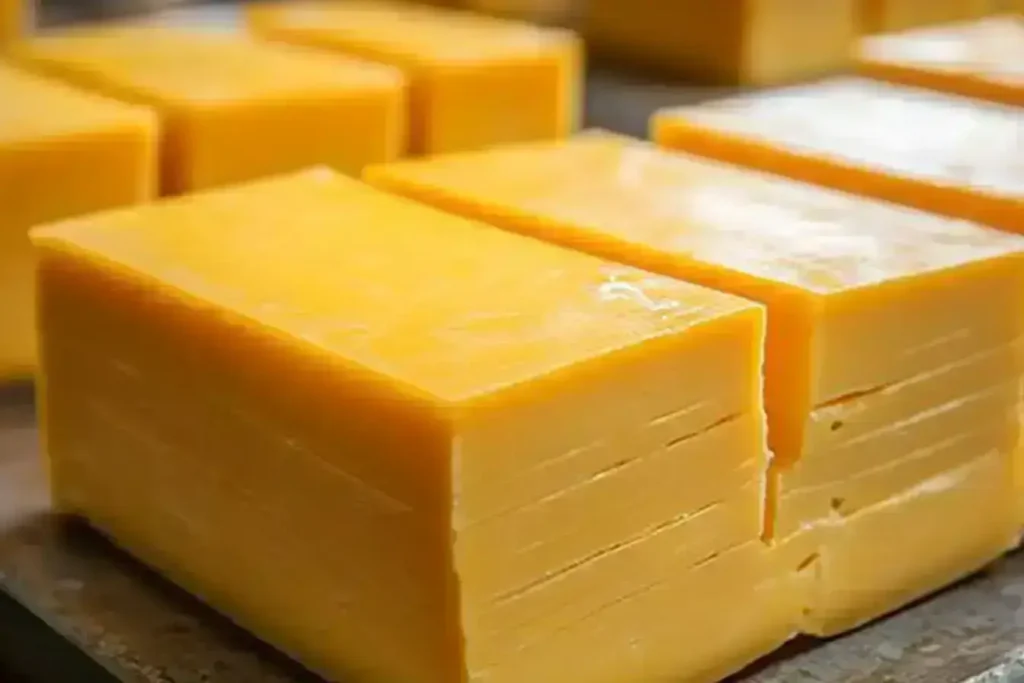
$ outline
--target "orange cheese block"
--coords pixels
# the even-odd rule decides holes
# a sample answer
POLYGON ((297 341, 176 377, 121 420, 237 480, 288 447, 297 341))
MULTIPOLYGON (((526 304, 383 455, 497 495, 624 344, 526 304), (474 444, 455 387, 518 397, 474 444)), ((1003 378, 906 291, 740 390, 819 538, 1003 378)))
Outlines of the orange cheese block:
POLYGON ((877 33, 899 31, 917 27, 967 20, 981 17, 994 10, 992 0, 860 0, 861 25, 864 33, 877 33))
POLYGON ((366 178, 381 187, 462 214, 491 221, 504 228, 757 300, 768 306, 765 376, 768 440, 774 456, 765 528, 803 600, 804 629, 817 634, 836 633, 904 604, 996 558, 1011 545, 1018 521, 1012 471, 1018 436, 1019 383, 1024 372, 1023 319, 1006 313, 1024 307, 1024 239, 1018 236, 686 156, 665 153, 639 141, 598 133, 561 143, 538 144, 368 168, 366 178), (929 526, 934 517, 964 519, 963 524, 915 534, 910 530, 929 526), (908 530, 898 545, 869 529, 889 527, 908 530), (875 566, 880 554, 892 555, 892 564, 875 566), (939 535, 932 550, 919 545, 939 535))
POLYGON ((404 77, 395 69, 284 46, 264 45, 240 36, 189 31, 145 25, 91 27, 38 37, 15 46, 14 55, 31 68, 124 100, 152 105, 161 111, 163 130, 161 190, 166 194, 176 194, 322 163, 355 174, 366 164, 390 160, 403 153, 406 121, 404 77))
POLYGON ((863 75, 889 81, 949 92, 1024 107, 1024 15, 1007 15, 997 17, 900 33, 871 36, 860 41, 858 53, 858 69, 863 75))
POLYGON ((34 314, 34 262, 27 230, 35 224, 149 199, 155 190, 157 130, 155 117, 150 111, 101 98, 0 64, 0 271, 0 381, 31 376, 35 366, 36 348, 34 314))
POLYGON ((764 308, 750 301, 523 238, 403 200, 325 171, 316 170, 39 229, 44 420, 55 502, 64 510, 84 515, 116 541, 237 621, 333 680, 524 683, 713 680, 776 646, 792 629, 784 593, 773 591, 774 567, 759 537, 766 464, 761 376, 764 308))
POLYGON ((21 37, 29 27, 30 22, 29 17, 31 10, 30 0, 0 0, 0 46, 4 43, 21 37))
POLYGON ((476 11, 502 16, 523 19, 543 23, 563 24, 571 23, 577 12, 577 8, 585 5, 579 0, 464 0, 465 6, 476 11))
POLYGON ((378 0, 296 0, 274 3, 257 3, 246 8, 249 27, 261 37, 352 54, 403 68, 411 81, 411 148, 414 153, 425 154, 471 149, 503 143, 563 137, 577 126, 581 93, 581 44, 572 33, 559 29, 539 27, 457 11, 378 0))
POLYGON ((805 85, 735 97, 698 106, 669 109, 656 113, 652 121, 652 137, 663 147, 690 152, 814 183, 1024 233, 1024 110, 853 77, 843 77, 805 85))
POLYGON ((587 0, 581 11, 583 31, 592 50, 611 61, 623 61, 711 83, 763 85, 803 79, 846 68, 859 30, 857 0, 649 0, 639 3, 622 0, 587 0))

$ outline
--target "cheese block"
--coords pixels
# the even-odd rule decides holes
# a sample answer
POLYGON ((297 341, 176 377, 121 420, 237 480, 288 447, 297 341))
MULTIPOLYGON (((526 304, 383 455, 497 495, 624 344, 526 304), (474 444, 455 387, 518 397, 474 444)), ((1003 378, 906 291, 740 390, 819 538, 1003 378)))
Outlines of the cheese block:
POLYGON ((521 683, 711 680, 770 650, 793 630, 785 594, 772 590, 775 569, 760 536, 766 458, 761 382, 764 308, 746 300, 530 240, 433 210, 318 170, 39 229, 43 407, 54 499, 62 510, 84 515, 113 539, 237 621, 333 680, 521 683))
POLYGON ((460 11, 381 0, 350 0, 340 3, 329 0, 295 0, 273 3, 257 3, 246 7, 249 28, 264 38, 317 47, 387 63, 404 69, 411 81, 410 140, 412 153, 429 154, 471 149, 504 143, 563 137, 577 126, 582 86, 582 46, 572 33, 561 29, 543 28, 460 11))
POLYGON ((863 39, 858 48, 858 71, 866 76, 909 85, 935 89, 1012 105, 1024 106, 1024 16, 1006 14, 1002 16, 893 34, 876 35, 863 39))
POLYGON ((645 143, 598 132, 568 140, 368 168, 365 176, 380 187, 518 232, 760 301, 768 307, 765 376, 768 441, 774 455, 766 513, 766 533, 802 602, 803 629, 824 636, 855 626, 958 578, 1002 554, 1012 544, 1017 522, 1013 467, 1018 435, 1019 384, 1023 369, 1021 316, 1007 314, 1024 306, 1024 239, 1018 236, 686 156, 664 153, 645 143), (926 529, 936 519, 959 521, 926 529), (900 535, 878 534, 879 529, 900 530, 900 535))
POLYGON ((20 38, 29 27, 29 14, 31 9, 29 0, 0 0, 0 45, 12 40, 20 38))
POLYGON ((164 194, 177 194, 325 163, 345 172, 358 173, 365 164, 390 160, 403 154, 406 123, 405 85, 402 73, 388 67, 289 47, 260 44, 244 36, 138 24, 88 27, 40 36, 15 46, 14 56, 33 69, 123 100, 155 106, 161 114, 163 129, 161 188, 164 194))
POLYGON ((576 14, 578 8, 586 4, 580 0, 465 0, 465 6, 473 10, 494 15, 527 20, 547 24, 562 24, 571 23, 576 14))
POLYGON ((854 77, 840 77, 816 83, 738 96, 698 106, 667 109, 653 115, 651 136, 663 147, 690 152, 835 188, 1024 233, 1024 118, 1024 110, 854 77))
POLYGON ((861 26, 865 34, 900 31, 917 27, 967 20, 981 17, 993 10, 992 0, 860 0, 861 26))
POLYGON ((144 201, 152 196, 156 182, 156 119, 150 111, 101 98, 0 64, 0 253, 0 381, 30 377, 35 367, 34 261, 27 230, 35 224, 120 205, 144 201))
POLYGON ((582 27, 591 49, 610 61, 625 62, 710 83, 762 85, 803 79, 846 68, 858 33, 858 0, 656 0, 637 3, 623 0, 588 0, 582 12, 582 27))

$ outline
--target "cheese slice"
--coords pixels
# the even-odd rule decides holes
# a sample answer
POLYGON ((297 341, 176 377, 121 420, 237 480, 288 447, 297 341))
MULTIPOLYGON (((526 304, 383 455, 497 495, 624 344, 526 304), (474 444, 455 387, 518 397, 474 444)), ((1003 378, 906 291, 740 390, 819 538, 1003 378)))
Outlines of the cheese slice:
POLYGON ((652 121, 652 135, 662 147, 690 152, 802 180, 1023 233, 1024 229, 1024 110, 853 77, 843 77, 805 85, 733 97, 699 106, 668 109, 656 113, 652 121))
POLYGON ((380 0, 350 0, 340 3, 329 0, 296 0, 274 3, 257 3, 247 7, 248 25, 258 36, 355 55, 403 68, 411 80, 411 150, 418 154, 448 152, 528 140, 564 137, 576 127, 580 107, 582 46, 573 33, 561 29, 543 28, 452 10, 380 0))
POLYGON ((860 41, 858 53, 858 69, 863 75, 889 81, 949 92, 1024 107, 1024 15, 1007 15, 977 21, 927 28, 901 33, 872 36, 860 41))
POLYGON ((803 79, 842 69, 849 65, 851 52, 858 34, 858 0, 660 0, 632 3, 621 0, 588 0, 581 11, 583 30, 592 49, 609 60, 624 61, 710 83, 764 85, 803 79))
POLYGON ((365 164, 393 159, 403 153, 406 121, 404 79, 398 71, 383 66, 319 54, 285 46, 262 45, 243 36, 141 25, 91 26, 62 33, 47 34, 22 43, 13 50, 15 57, 34 69, 123 100, 151 105, 160 110, 163 128, 162 191, 166 194, 182 193, 323 163, 356 174, 365 164))
POLYGON ((941 218, 703 160, 661 152, 645 143, 597 132, 560 144, 540 144, 368 168, 366 178, 380 187, 512 230, 760 301, 768 306, 765 384, 769 444, 774 454, 765 525, 802 605, 803 629, 816 634, 830 634, 858 625, 957 578, 1002 554, 1011 545, 1018 519, 1013 476, 1004 476, 997 487, 987 473, 972 491, 932 495, 931 481, 975 480, 974 471, 1012 471, 1018 436, 1019 384, 1023 369, 1021 317, 1005 314, 1024 306, 1024 239, 970 223, 941 218), (930 524, 931 514, 976 520, 976 526, 942 527, 942 550, 920 553, 917 541, 895 543, 868 530, 886 527, 912 529, 930 524), (876 566, 882 543, 893 561, 876 566))
POLYGON ((861 23, 864 33, 878 33, 898 31, 924 26, 967 20, 981 17, 992 11, 992 0, 860 0, 861 23))
POLYGON ((150 111, 101 98, 0 64, 0 271, 0 381, 30 377, 35 367, 36 350, 34 314, 34 262, 27 232, 35 224, 148 199, 154 192, 156 177, 156 120, 150 111))
POLYGON ((225 613, 333 680, 548 682, 710 680, 773 648, 792 628, 786 594, 771 590, 776 572, 759 536, 766 465, 761 379, 764 308, 743 299, 544 244, 433 210, 320 170, 42 228, 33 234, 40 250, 43 412, 54 499, 63 510, 84 515, 119 543, 225 613), (681 634, 693 636, 691 647, 679 648, 681 634))

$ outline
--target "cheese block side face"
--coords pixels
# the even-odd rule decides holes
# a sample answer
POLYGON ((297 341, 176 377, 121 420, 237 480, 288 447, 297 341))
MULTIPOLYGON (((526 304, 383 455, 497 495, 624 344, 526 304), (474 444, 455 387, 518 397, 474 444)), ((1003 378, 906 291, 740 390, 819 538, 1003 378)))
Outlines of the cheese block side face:
POLYGON ((160 110, 166 131, 163 153, 162 193, 178 194, 322 164, 356 175, 364 165, 393 159, 405 153, 407 111, 404 76, 388 67, 319 54, 295 48, 259 44, 243 37, 139 25, 92 27, 40 37, 20 44, 14 55, 29 67, 98 92, 130 102, 148 104, 160 110))
POLYGON ((1007 14, 985 19, 920 29, 901 33, 870 36, 861 40, 857 52, 858 71, 865 76, 1012 105, 1024 106, 1024 88, 1018 76, 1020 64, 1024 62, 1024 17, 1007 14))
POLYGON ((29 228, 37 224, 149 199, 155 190, 157 130, 155 119, 148 111, 106 100, 0 65, 0 99, 6 103, 0 112, 0 239, 0 329, 0 380, 31 377, 36 361, 34 311, 34 259, 28 237, 29 228))
POLYGON ((1024 180, 1018 166, 1024 110, 864 79, 843 77, 815 83, 720 100, 705 105, 662 110, 652 118, 652 136, 661 147, 693 153, 821 185, 1018 232, 1024 231, 1024 180))
POLYGON ((824 3, 801 0, 756 0, 745 2, 737 0, 709 3, 693 0, 648 2, 639 8, 617 0, 593 0, 582 10, 584 31, 596 51, 612 59, 631 61, 640 65, 683 74, 707 82, 729 84, 770 84, 806 78, 837 70, 847 64, 856 31, 855 0, 830 0, 824 3), (801 50, 794 50, 794 38, 800 42, 801 50))
POLYGON ((782 83, 816 77, 845 69, 849 65, 851 52, 858 36, 857 0, 756 0, 748 4, 750 15, 748 22, 743 82, 758 84, 782 83))
POLYGON ((298 2, 256 4, 246 9, 247 22, 254 34, 273 40, 327 49, 404 68, 411 82, 410 147, 414 154, 435 154, 523 141, 564 137, 578 127, 582 80, 583 45, 571 32, 485 17, 466 12, 399 4, 385 0, 344 3, 309 0, 298 2), (514 116, 508 102, 516 102, 514 116))
POLYGON ((973 19, 984 16, 991 11, 991 0, 862 0, 862 28, 865 33, 879 33, 899 31, 925 26, 973 19))
MULTIPOLYGON (((535 145, 369 168, 368 181, 448 210, 490 221, 502 227, 714 287, 765 303, 768 309, 765 372, 769 441, 774 454, 766 512, 766 532, 781 549, 776 559, 807 614, 828 608, 849 616, 828 622, 839 631, 891 610, 943 582, 953 582, 978 561, 982 546, 988 561, 1002 554, 1017 514, 992 518, 980 547, 973 534, 944 540, 944 551, 953 559, 937 567, 901 554, 899 567, 871 573, 870 601, 845 588, 826 604, 818 602, 824 579, 815 567, 872 562, 877 549, 864 534, 844 531, 853 520, 891 514, 909 529, 923 518, 902 502, 913 488, 991 457, 1012 464, 1018 438, 1019 385, 1024 367, 1021 351, 1021 321, 1004 313, 1024 306, 1022 241, 1018 236, 686 157, 659 153, 643 143, 592 133, 562 144, 535 145)), ((823 628, 809 616, 802 627, 815 634, 823 628)), ((958 515, 960 503, 949 502, 943 514, 958 515)), ((1008 505, 1012 486, 993 504, 1008 505)))
POLYGON ((122 545, 231 617, 330 678, 446 682, 485 673, 497 681, 558 681, 575 668, 586 682, 607 680, 586 643, 601 637, 624 676, 641 680, 648 664, 668 673, 739 666, 731 625, 719 615, 720 600, 762 604, 761 619, 744 625, 743 657, 765 652, 790 634, 792 612, 767 586, 773 568, 759 540, 766 462, 760 373, 765 310, 752 302, 527 239, 433 210, 320 170, 37 229, 33 236, 41 255, 42 405, 54 498, 63 509, 84 515, 122 545), (655 611, 668 605, 714 627, 714 648, 683 652, 655 611), (721 597, 688 609, 694 587, 721 597), (606 627, 633 634, 632 644, 607 635, 606 627), (612 610, 597 622, 582 611, 612 610), (643 582, 664 584, 648 596, 643 582))

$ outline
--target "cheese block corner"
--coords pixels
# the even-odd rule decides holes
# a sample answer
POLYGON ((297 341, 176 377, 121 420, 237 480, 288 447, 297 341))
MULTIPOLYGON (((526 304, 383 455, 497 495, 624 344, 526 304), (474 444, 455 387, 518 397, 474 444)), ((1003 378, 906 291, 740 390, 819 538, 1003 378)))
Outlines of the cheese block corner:
POLYGON ((331 679, 447 683, 458 680, 553 683, 718 678, 772 649, 795 629, 789 593, 776 591, 773 557, 760 539, 767 462, 761 373, 766 314, 762 304, 529 239, 428 208, 320 169, 37 228, 32 234, 40 259, 43 410, 54 497, 61 508, 84 516, 120 544, 239 623, 331 679))

